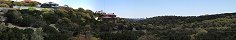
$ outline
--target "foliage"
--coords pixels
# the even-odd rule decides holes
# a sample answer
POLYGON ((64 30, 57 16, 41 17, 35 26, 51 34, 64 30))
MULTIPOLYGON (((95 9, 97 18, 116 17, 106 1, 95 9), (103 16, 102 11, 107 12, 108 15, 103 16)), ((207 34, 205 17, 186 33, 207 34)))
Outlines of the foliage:
POLYGON ((6 18, 7 16, 7 21, 5 22, 13 23, 14 24, 18 24, 19 26, 19 24, 23 18, 22 17, 21 13, 16 10, 7 10, 9 11, 5 14, 4 15, 6 18))
POLYGON ((0 7, 4 7, 8 8, 10 6, 6 4, 0 4, 0 7))
MULTIPOLYGON (((90 10, 86 10, 82 8, 75 9, 68 7, 62 7, 62 6, 52 10, 50 9, 36 10, 33 8, 29 10, 28 9, 20 10, 7 10, 9 11, 3 15, 8 18, 5 22, 1 22, 0 27, 0 40, 64 40, 77 39, 83 34, 82 36, 87 39, 96 40, 231 40, 236 38, 235 30, 236 28, 236 14, 234 13, 228 13, 211 15, 193 16, 159 16, 142 20, 137 20, 135 19, 131 20, 124 18, 117 18, 116 20, 104 21, 99 21, 94 19, 97 17, 102 14, 97 14, 90 10), (12 25, 7 25, 9 24, 14 24, 12 25), (26 28, 27 29, 22 29, 22 28, 26 28), (14 26, 13 28, 11 27, 14 26)), ((14 3, 12 4, 23 5, 34 6, 39 3, 24 3, 20 4, 14 3)), ((3 2, 8 5, 9 5, 13 3, 7 2, 3 2)))

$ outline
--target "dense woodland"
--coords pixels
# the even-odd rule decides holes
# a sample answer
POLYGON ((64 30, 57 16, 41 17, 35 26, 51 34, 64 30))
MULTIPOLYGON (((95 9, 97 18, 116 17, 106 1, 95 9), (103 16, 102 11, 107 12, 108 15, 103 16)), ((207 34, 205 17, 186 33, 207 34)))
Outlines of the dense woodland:
MULTIPOLYGON (((74 9, 70 7, 68 7, 60 6, 60 7, 54 10, 43 10, 41 11, 32 9, 28 9, 20 10, 16 9, 8 10, 5 14, 0 16, 2 16, 7 17, 7 21, 1 22, 0 27, 0 40, 235 40, 236 38, 236 26, 236 13, 226 13, 210 15, 194 16, 160 16, 149 18, 142 20, 131 20, 124 18, 117 18, 116 20, 108 21, 99 21, 94 18, 101 16, 97 14, 90 10, 86 10, 82 8, 74 9), (11 26, 17 26, 12 28, 11 26), (26 28, 27 29, 22 29, 22 28, 26 28)), ((10 7, 8 6, 12 4, 8 2, 4 3, 6 4, 0 4, 1 7, 10 7)), ((19 5, 23 5, 34 6, 35 3, 30 4, 20 4, 16 3, 19 5)))

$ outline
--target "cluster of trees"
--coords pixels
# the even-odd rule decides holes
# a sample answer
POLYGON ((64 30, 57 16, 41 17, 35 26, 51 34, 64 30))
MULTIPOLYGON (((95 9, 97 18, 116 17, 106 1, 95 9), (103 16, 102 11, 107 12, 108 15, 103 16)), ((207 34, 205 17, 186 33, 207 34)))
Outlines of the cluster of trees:
POLYGON ((4 24, 0 24, 0 40, 42 40, 43 38, 43 32, 40 30, 43 30, 39 28, 37 29, 32 29, 28 28, 26 29, 12 28, 8 28, 10 27, 4 24))
MULTIPOLYGON (((142 20, 131 20, 123 18, 117 18, 116 20, 106 21, 99 21, 94 19, 102 14, 97 14, 90 10, 86 10, 82 8, 74 9, 73 8, 60 6, 60 7, 53 10, 49 10, 45 9, 41 10, 34 10, 30 9, 18 10, 13 9, 4 14, 4 17, 7 17, 7 19, 4 23, 0 24, 0 40, 234 40, 236 37, 235 31, 236 27, 236 17, 236 13, 228 13, 211 15, 193 16, 159 16, 142 20), (23 29, 17 28, 18 26, 21 27, 31 27, 27 29, 23 29), (13 28, 9 27, 12 25, 8 25, 8 23, 13 24, 13 26, 17 26, 17 27, 13 28)), ((41 4, 36 2, 31 3, 27 3, 15 2, 14 3, 8 2, 3 2, 3 4, 0 4, 0 7, 7 7, 12 4, 21 5, 35 6, 37 4, 41 4)))
POLYGON ((224 40, 231 40, 235 39, 236 35, 235 33, 236 19, 235 17, 236 15, 235 13, 228 13, 212 15, 194 16, 160 16, 137 21, 137 20, 134 21, 121 18, 116 19, 114 22, 106 21, 98 21, 94 19, 99 16, 99 14, 95 14, 93 11, 89 10, 84 10, 83 8, 73 9, 69 7, 59 7, 58 9, 52 10, 41 10, 43 11, 35 10, 31 10, 27 9, 21 10, 8 10, 8 11, 4 16, 8 19, 4 22, 6 23, 10 23, 17 26, 22 27, 32 27, 37 29, 38 30, 30 29, 9 28, 9 25, 5 24, 1 24, 0 39, 3 40, 16 40, 20 39, 25 40, 80 40, 82 39, 87 40, 85 39, 92 40, 148 40, 199 40, 219 40, 217 39, 224 40))
POLYGON ((147 25, 147 27, 151 27, 151 28, 147 30, 152 33, 150 34, 156 35, 154 36, 160 39, 158 40, 235 40, 236 37, 234 33, 235 33, 235 28, 236 22, 235 18, 236 14, 234 13, 226 13, 222 14, 209 15, 195 16, 161 16, 150 18, 136 22, 133 23, 142 23, 143 25, 147 25))
POLYGON ((25 1, 20 2, 8 1, 4 1, 0 0, 0 7, 7 7, 8 8, 14 6, 24 6, 35 7, 39 5, 40 4, 42 3, 40 3, 35 1, 31 2, 23 2, 25 1))
MULTIPOLYGON (((41 39, 36 39, 39 40, 43 39, 46 40, 67 40, 72 37, 75 37, 72 35, 82 34, 86 34, 83 32, 89 31, 91 27, 92 22, 97 21, 94 18, 96 17, 93 14, 94 12, 90 10, 84 10, 83 8, 75 9, 68 7, 59 7, 58 9, 52 10, 46 10, 46 9, 41 11, 39 10, 35 10, 25 9, 21 10, 9 9, 7 13, 4 14, 4 17, 7 17, 7 20, 4 22, 6 26, 3 26, 7 28, 1 28, 4 29, 8 29, 6 30, 1 30, 0 32, 5 35, 0 35, 0 40, 21 40, 19 39, 26 40, 32 40, 32 38, 26 38, 22 39, 23 36, 31 37, 35 31, 35 29, 32 33, 32 30, 30 30, 30 33, 32 34, 25 34, 24 31, 25 30, 28 32, 27 30, 26 29, 10 28, 8 28, 9 24, 7 23, 13 24, 13 26, 26 27, 30 27, 34 29, 34 28, 42 28, 42 33, 38 33, 43 35, 39 35, 37 36, 42 36, 41 39), (15 30, 17 32, 14 32, 15 30), (21 31, 22 29, 22 33, 21 31), (11 32, 12 30, 13 32, 11 32), (21 32, 18 32, 19 31, 21 32), (11 34, 13 35, 10 35, 11 34), (8 37, 9 36, 11 37, 8 37)), ((94 38, 93 35, 92 37, 94 38)), ((90 35, 92 35, 91 33, 90 35)))

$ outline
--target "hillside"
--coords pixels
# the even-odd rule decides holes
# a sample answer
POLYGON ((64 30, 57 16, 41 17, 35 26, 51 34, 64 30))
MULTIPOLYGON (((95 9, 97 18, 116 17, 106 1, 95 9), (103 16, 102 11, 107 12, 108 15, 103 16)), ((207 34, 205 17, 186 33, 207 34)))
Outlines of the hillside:
POLYGON ((74 9, 70 7, 66 6, 60 6, 57 8, 44 8, 41 10, 37 10, 37 9, 33 7, 38 3, 33 1, 31 5, 30 4, 24 3, 20 4, 21 2, 10 3, 10 1, 8 1, 4 3, 6 4, 0 4, 0 7, 7 8, 9 8, 9 5, 14 4, 20 5, 32 6, 32 9, 31 7, 27 9, 18 9, 12 8, 8 9, 4 9, 4 11, 1 11, 0 18, 0 40, 234 40, 236 37, 235 31, 236 27, 236 13, 226 13, 210 15, 194 16, 160 16, 144 19, 120 18, 116 18, 113 20, 102 20, 102 18, 98 18, 103 14, 94 13, 96 12, 90 10, 86 10, 82 8, 74 9))
POLYGON ((235 15, 235 13, 224 13, 222 14, 209 15, 195 16, 159 16, 151 18, 148 18, 144 20, 139 21, 142 22, 143 22, 147 24, 164 25, 166 25, 179 24, 189 23, 196 22, 201 22, 201 21, 214 19, 221 18, 235 18, 236 13, 235 15))
POLYGON ((234 39, 235 33, 234 35, 235 27, 234 27, 236 24, 235 13, 227 13, 211 15, 197 16, 161 16, 150 18, 149 18, 142 20, 138 20, 132 21, 132 19, 126 19, 120 18, 116 19, 116 22, 106 21, 101 21, 95 20, 95 18, 97 14, 95 14, 91 11, 82 9, 83 8, 76 9, 72 9, 64 7, 61 7, 60 10, 43 11, 39 11, 35 10, 34 11, 26 10, 9 10, 3 15, 8 19, 4 22, 2 22, 1 27, 1 31, 0 33, 2 34, 0 39, 4 40, 5 39, 10 40, 21 39, 42 40, 71 40, 84 39, 105 40, 144 40, 148 39, 153 40, 173 40, 177 39, 182 40, 214 40, 218 39, 227 40, 234 39), (72 13, 70 12, 66 12, 68 11, 72 11, 72 13), (67 9, 69 10, 64 10, 67 9), (12 27, 15 26, 17 27, 12 27))
POLYGON ((235 18, 236 14, 234 13, 225 13, 221 14, 210 15, 198 16, 187 16, 189 17, 183 16, 160 16, 146 19, 139 22, 137 23, 141 23, 145 25, 149 25, 148 27, 152 26, 149 31, 155 34, 156 34, 157 37, 161 39, 159 40, 233 40, 235 37, 235 28, 236 22, 235 18))

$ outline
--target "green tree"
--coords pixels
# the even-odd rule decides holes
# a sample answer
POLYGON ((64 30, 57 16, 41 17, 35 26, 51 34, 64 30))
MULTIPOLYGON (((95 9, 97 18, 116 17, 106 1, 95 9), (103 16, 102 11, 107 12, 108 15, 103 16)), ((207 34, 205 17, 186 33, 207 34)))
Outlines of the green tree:
POLYGON ((7 10, 9 11, 5 14, 4 15, 6 18, 7 16, 7 21, 5 21, 11 23, 16 24, 20 24, 21 20, 23 19, 21 13, 16 10, 7 10))
POLYGON ((0 7, 4 7, 9 8, 9 5, 5 4, 0 4, 0 7))
POLYGON ((47 21, 48 23, 55 24, 60 18, 60 16, 56 14, 52 11, 47 11, 49 12, 45 12, 44 11, 43 16, 46 22, 47 21))
POLYGON ((41 3, 34 1, 35 2, 30 2, 23 5, 34 7, 38 5, 38 4, 42 4, 41 3))

